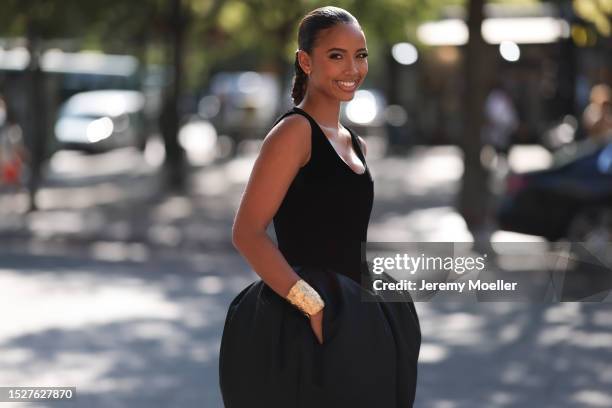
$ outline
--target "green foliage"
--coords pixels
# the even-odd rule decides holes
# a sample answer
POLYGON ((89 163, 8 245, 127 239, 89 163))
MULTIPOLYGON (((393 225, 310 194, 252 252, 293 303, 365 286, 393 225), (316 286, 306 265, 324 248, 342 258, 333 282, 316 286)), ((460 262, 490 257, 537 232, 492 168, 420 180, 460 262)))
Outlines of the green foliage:
POLYGON ((594 25, 599 33, 604 36, 610 36, 612 32, 611 24, 612 12, 612 0, 573 0, 573 7, 577 15, 590 22, 594 25))
POLYGON ((37 37, 45 39, 80 35, 96 17, 107 2, 96 0, 85 2, 74 0, 2 0, 2 13, 0 13, 0 35, 7 36, 26 36, 29 32, 37 37))
MULTIPOLYGON (((186 28, 186 78, 189 88, 202 85, 212 70, 225 68, 226 62, 237 61, 246 69, 266 69, 283 73, 289 70, 294 58, 297 26, 301 17, 309 11, 329 3, 316 0, 279 1, 275 0, 183 0, 186 28)), ((167 58, 164 46, 171 28, 168 22, 170 0, 140 0, 136 1, 114 0, 4 0, 0 23, 0 36, 26 36, 29 28, 41 39, 74 38, 81 48, 97 48, 107 52, 134 54, 150 62, 160 63, 167 58)), ((371 50, 371 60, 374 64, 387 52, 390 45, 398 41, 414 39, 415 28, 420 21, 436 18, 443 5, 462 4, 465 0, 339 0, 334 4, 348 10, 358 18, 366 33, 371 50)))

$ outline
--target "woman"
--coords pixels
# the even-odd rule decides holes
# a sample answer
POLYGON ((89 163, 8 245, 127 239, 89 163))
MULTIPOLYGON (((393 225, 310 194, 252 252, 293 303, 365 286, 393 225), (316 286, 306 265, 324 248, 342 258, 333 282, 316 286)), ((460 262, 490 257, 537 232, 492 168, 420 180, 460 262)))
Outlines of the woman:
POLYGON ((307 14, 300 23, 295 64, 295 77, 292 95, 296 107, 282 116, 264 140, 234 222, 232 242, 262 279, 246 287, 231 303, 225 323, 220 353, 220 385, 226 408, 268 407, 407 408, 413 405, 416 383, 416 368, 420 344, 419 324, 413 303, 383 303, 361 301, 370 294, 359 285, 368 275, 367 263, 361 260, 361 244, 367 241, 367 228, 373 201, 373 183, 365 158, 366 146, 364 141, 339 123, 340 102, 351 100, 368 72, 366 40, 357 20, 344 9, 324 6, 307 14), (266 226, 273 220, 279 247, 266 235, 266 226))

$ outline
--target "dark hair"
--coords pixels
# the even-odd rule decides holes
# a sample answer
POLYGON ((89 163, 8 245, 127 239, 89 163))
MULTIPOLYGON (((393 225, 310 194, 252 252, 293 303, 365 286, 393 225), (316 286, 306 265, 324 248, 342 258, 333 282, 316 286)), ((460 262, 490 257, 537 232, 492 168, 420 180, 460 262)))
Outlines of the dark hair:
MULTIPOLYGON (((303 17, 299 25, 298 34, 298 50, 302 50, 310 54, 320 31, 330 28, 340 23, 347 24, 355 24, 359 26, 357 19, 344 9, 332 6, 327 6, 313 10, 303 17)), ((292 98, 296 106, 303 100, 307 86, 308 77, 299 64, 298 57, 296 52, 294 67, 295 69, 295 74, 293 82, 292 98)))

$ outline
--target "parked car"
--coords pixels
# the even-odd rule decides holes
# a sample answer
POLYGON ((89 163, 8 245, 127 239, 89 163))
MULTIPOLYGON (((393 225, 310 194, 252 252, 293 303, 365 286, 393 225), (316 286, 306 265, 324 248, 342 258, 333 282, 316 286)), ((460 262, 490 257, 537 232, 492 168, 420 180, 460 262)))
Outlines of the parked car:
POLYGON ((213 124, 219 134, 228 135, 236 142, 247 139, 263 138, 267 130, 272 124, 278 114, 280 101, 280 85, 278 79, 274 74, 249 71, 239 71, 235 72, 221 72, 214 75, 211 80, 210 93, 202 98, 198 105, 198 114, 213 124))
POLYGON ((555 154, 552 168, 519 174, 510 174, 507 180, 507 190, 501 201, 497 216, 500 228, 509 231, 542 236, 551 241, 557 241, 563 239, 573 242, 583 242, 597 237, 601 241, 612 241, 612 142, 599 143, 586 140, 561 150, 555 154))
POLYGON ((61 106, 55 128, 55 135, 61 149, 75 149, 93 152, 99 152, 121 147, 133 146, 143 150, 146 144, 147 134, 145 127, 145 118, 144 114, 145 98, 141 92, 129 90, 100 90, 79 93, 72 96, 61 106))

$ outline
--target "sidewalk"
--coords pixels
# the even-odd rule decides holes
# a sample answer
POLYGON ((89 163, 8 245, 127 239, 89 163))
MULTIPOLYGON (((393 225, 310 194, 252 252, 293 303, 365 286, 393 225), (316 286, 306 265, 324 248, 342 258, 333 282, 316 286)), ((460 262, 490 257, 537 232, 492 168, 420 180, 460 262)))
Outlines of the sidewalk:
MULTIPOLYGON (((101 158, 87 156, 74 159, 69 166, 52 163, 45 183, 38 195, 40 210, 24 215, 25 192, 16 197, 0 196, 0 240, 17 245, 30 241, 44 241, 46 245, 82 246, 99 242, 139 243, 154 248, 171 248, 183 250, 196 250, 231 249, 231 225, 255 156, 242 157, 223 163, 216 163, 194 170, 189 177, 189 190, 187 195, 175 195, 162 192, 158 167, 149 166, 135 151, 117 151, 101 158), (130 166, 118 167, 113 164, 129 162, 130 166)), ((471 240, 463 222, 452 207, 461 168, 461 163, 454 148, 442 147, 413 152, 410 159, 396 158, 373 160, 370 165, 375 181, 375 202, 368 236, 371 241, 434 240, 471 240)))
MULTIPOLYGON (((194 250, 205 250, 232 245, 228 233, 233 217, 233 208, 228 207, 228 189, 219 192, 214 180, 223 177, 217 164, 196 170, 190 175, 190 187, 187 195, 175 195, 163 191, 161 184, 161 167, 148 165, 135 151, 126 150, 110 153, 103 157, 80 157, 71 164, 72 169, 51 168, 38 195, 39 211, 25 214, 26 198, 25 192, 15 196, 0 195, 0 241, 20 245, 30 242, 43 242, 48 245, 81 247, 99 242, 134 243, 145 245, 152 248, 168 248, 194 250), (128 161, 133 165, 121 167, 110 167, 107 162, 128 161), (91 166, 91 161, 106 162, 106 166, 91 166)), ((239 197, 238 186, 233 196, 239 197)))
MULTIPOLYGON (((186 197, 161 194, 155 169, 126 152, 105 158, 115 165, 109 175, 103 162, 71 162, 71 168, 55 167, 41 193, 42 210, 24 217, 11 215, 1 206, 0 249, 0 309, 7 311, 0 335, 3 358, 0 362, 0 383, 25 386, 35 384, 77 385, 80 398, 75 406, 131 408, 222 408, 218 386, 218 348, 227 306, 234 296, 256 276, 231 245, 231 223, 254 157, 244 157, 198 169, 192 174, 190 194, 186 197)), ((420 356, 416 408, 563 408, 612 406, 612 304, 577 303, 543 304, 494 302, 473 304, 417 303, 423 338, 420 356)), ((375 201, 369 232, 369 241, 468 241, 472 238, 452 206, 462 164, 453 147, 414 150, 410 156, 369 160, 375 181, 375 201)))

